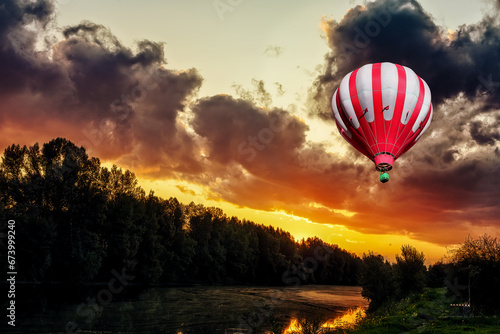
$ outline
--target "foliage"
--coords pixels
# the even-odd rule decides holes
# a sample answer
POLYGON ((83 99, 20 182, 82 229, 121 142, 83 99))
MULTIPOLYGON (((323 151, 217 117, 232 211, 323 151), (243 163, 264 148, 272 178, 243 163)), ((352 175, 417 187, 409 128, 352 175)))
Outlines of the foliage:
POLYGON ((394 269, 390 263, 381 255, 376 255, 370 251, 368 254, 363 254, 363 263, 360 273, 360 284, 362 287, 362 296, 370 301, 370 310, 373 310, 396 297, 396 285, 394 269))
POLYGON ((441 287, 445 286, 445 281, 446 283, 448 273, 451 269, 451 263, 444 263, 440 261, 429 266, 427 273, 427 277, 426 279, 428 287, 435 288, 441 287))
POLYGON ((426 284, 426 276, 425 257, 422 252, 419 253, 412 245, 403 245, 401 248, 401 255, 396 255, 396 263, 395 267, 398 290, 401 298, 413 292, 420 293, 422 292, 426 284))
POLYGON ((498 309, 498 304, 500 300, 500 243, 497 238, 485 235, 475 239, 470 237, 457 249, 452 252, 451 257, 451 269, 449 273, 450 278, 456 278, 460 285, 470 287, 470 296, 468 296, 468 289, 464 289, 461 293, 466 298, 470 300, 472 306, 482 311, 490 312, 498 309))
POLYGON ((360 284, 363 288, 362 295, 370 301, 370 310, 374 310, 391 301, 403 298, 411 293, 421 293, 426 285, 426 276, 425 257, 423 253, 417 251, 412 245, 403 245, 401 248, 401 255, 396 255, 396 264, 391 264, 381 255, 377 255, 372 252, 363 255, 363 263, 360 273, 360 284))
POLYGON ((307 282, 315 283, 322 282, 328 284, 335 284, 352 285, 357 284, 357 275, 362 263, 361 259, 355 255, 344 250, 335 245, 330 245, 324 242, 320 238, 310 238, 300 243, 299 250, 300 259, 315 259, 300 262, 300 270, 307 275, 307 282))
POLYGON ((123 268, 134 277, 134 283, 220 283, 285 284, 284 273, 294 272, 301 283, 338 284, 356 284, 360 259, 355 255, 315 238, 297 243, 288 232, 227 216, 219 208, 209 208, 192 203, 185 205, 178 202, 175 198, 163 199, 140 188, 134 174, 114 166, 109 169, 101 166, 98 158, 89 158, 84 148, 58 137, 40 147, 37 143, 31 147, 12 145, 5 150, 0 166, 0 228, 6 229, 7 220, 14 219, 16 224, 18 279, 25 281, 48 282, 88 282, 105 281, 113 269, 119 271, 123 268), (311 256, 316 262, 316 268, 309 268, 311 256))
POLYGON ((447 288, 425 288, 423 293, 413 293, 397 302, 393 301, 388 303, 381 307, 357 324, 354 329, 339 329, 335 333, 361 333, 365 334, 370 333, 398 334, 405 333, 434 333, 438 334, 459 333, 496 333, 500 332, 500 318, 497 316, 484 316, 464 317, 456 313, 456 311, 449 306, 453 299, 447 293, 447 288))

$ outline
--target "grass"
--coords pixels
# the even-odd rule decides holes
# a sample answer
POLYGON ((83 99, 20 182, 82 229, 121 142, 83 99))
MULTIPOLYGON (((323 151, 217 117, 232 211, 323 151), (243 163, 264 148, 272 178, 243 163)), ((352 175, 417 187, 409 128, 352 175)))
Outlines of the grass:
POLYGON ((360 321, 352 328, 340 328, 328 333, 335 333, 352 334, 356 333, 377 334, 431 333, 441 334, 458 333, 500 333, 500 316, 487 316, 480 314, 473 314, 467 315, 461 314, 459 309, 450 307, 450 303, 453 303, 453 299, 446 295, 446 288, 441 289, 426 289, 424 293, 420 295, 413 295, 398 302, 394 302, 384 306, 360 321))

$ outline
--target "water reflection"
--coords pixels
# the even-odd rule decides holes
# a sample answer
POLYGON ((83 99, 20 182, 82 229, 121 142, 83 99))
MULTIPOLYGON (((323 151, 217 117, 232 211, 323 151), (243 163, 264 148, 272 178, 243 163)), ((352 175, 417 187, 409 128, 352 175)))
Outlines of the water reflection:
POLYGON ((322 325, 323 328, 334 328, 351 327, 365 317, 366 315, 365 309, 361 307, 356 308, 348 310, 345 314, 339 317, 327 322, 322 325))
MULTIPOLYGON (((340 316, 332 319, 327 320, 326 322, 320 323, 316 319, 300 318, 292 318, 288 327, 284 330, 282 334, 293 334, 306 332, 310 332, 321 333, 332 329, 345 328, 350 328, 363 318, 366 316, 365 308, 361 307, 358 307, 353 309, 349 309, 347 312, 340 316)), ((272 334, 270 331, 268 334, 272 334)))
MULTIPOLYGON (((364 316, 364 310, 368 305, 361 295, 361 287, 319 286, 305 286, 298 288, 242 287, 200 287, 152 288, 136 291, 131 287, 108 304, 103 306, 98 313, 89 316, 89 308, 82 310, 80 306, 88 299, 96 296, 99 286, 95 290, 78 292, 71 289, 62 293, 58 290, 55 292, 45 288, 41 292, 39 300, 35 298, 37 290, 27 291, 25 295, 19 297, 19 326, 16 322, 16 328, 9 328, 9 333, 21 333, 36 332, 57 333, 64 332, 68 323, 78 324, 78 330, 92 332, 123 332, 173 334, 228 334, 257 333, 284 333, 288 334, 310 325, 316 326, 318 333, 326 333, 328 329, 336 328, 342 324, 352 324, 358 315, 364 316)), ((6 333, 0 323, 0 333, 6 333)))

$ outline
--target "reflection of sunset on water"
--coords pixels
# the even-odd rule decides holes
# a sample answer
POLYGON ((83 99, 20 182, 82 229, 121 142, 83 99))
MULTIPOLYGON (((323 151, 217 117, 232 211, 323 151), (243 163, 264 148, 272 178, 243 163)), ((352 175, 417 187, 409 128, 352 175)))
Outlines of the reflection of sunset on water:
MULTIPOLYGON (((361 307, 356 308, 348 310, 347 312, 340 316, 336 318, 328 320, 319 326, 318 333, 320 333, 324 330, 345 327, 349 327, 353 325, 358 321, 366 316, 365 308, 361 307)), ((292 318, 289 325, 283 332, 283 334, 290 334, 299 333, 304 330, 300 320, 296 318, 292 318)), ((307 324, 308 323, 312 324, 314 322, 308 320, 307 324)))
POLYGON ((344 326, 349 326, 354 324, 358 321, 366 316, 366 313, 364 308, 360 307, 357 308, 348 310, 346 313, 339 317, 332 320, 333 321, 328 321, 321 326, 323 328, 336 328, 344 326))
POLYGON ((298 320, 295 318, 293 318, 290 323, 288 327, 284 330, 283 334, 289 334, 300 331, 302 330, 302 326, 300 325, 298 320))

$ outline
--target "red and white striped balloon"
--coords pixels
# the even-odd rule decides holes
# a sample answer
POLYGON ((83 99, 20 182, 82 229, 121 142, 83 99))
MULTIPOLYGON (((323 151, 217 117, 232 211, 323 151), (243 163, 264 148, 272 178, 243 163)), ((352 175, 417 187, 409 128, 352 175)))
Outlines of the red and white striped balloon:
POLYGON ((430 125, 433 112, 430 90, 426 82, 416 75, 410 68, 392 63, 385 62, 365 65, 345 76, 332 98, 332 107, 338 129, 343 138, 358 150, 374 162, 377 170, 383 172, 391 170, 395 160, 413 146, 430 125))

